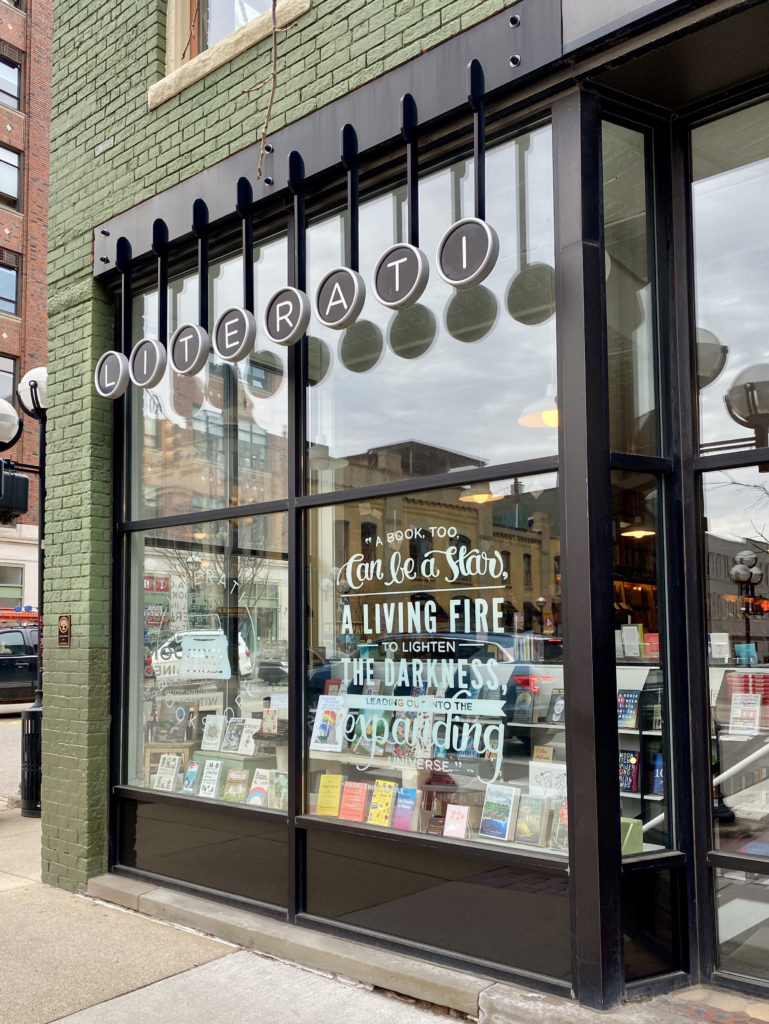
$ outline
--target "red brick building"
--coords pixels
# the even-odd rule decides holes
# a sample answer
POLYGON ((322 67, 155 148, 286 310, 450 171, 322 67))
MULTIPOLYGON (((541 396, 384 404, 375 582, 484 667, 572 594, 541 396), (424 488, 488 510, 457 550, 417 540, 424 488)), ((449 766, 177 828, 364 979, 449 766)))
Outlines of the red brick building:
MULTIPOLYGON (((51 57, 52 0, 0 0, 0 396, 18 406, 15 396, 16 385, 27 370, 46 363, 46 275, 51 57)), ((38 480, 31 474, 29 513, 10 526, 0 526, 0 608, 20 604, 37 606, 37 560, 38 480)), ((6 454, 16 462, 34 465, 38 460, 38 425, 22 413, 25 428, 17 445, 6 454)))

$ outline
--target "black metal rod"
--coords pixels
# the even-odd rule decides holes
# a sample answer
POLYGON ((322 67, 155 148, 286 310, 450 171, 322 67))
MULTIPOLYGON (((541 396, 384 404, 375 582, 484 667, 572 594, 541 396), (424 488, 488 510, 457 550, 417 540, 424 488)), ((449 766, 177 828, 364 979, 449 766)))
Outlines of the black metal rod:
POLYGON ((345 261, 347 266, 354 271, 359 271, 359 201, 358 144, 357 135, 353 126, 349 123, 344 125, 341 135, 342 147, 342 163, 347 172, 347 208, 348 206, 345 261))
POLYGON ((153 224, 153 240, 152 249, 157 258, 158 302, 158 339, 165 347, 167 343, 168 331, 168 251, 169 237, 167 225, 162 219, 157 219, 153 224))
MULTIPOLYGON (((304 698, 305 591, 302 568, 305 555, 303 512, 297 507, 296 499, 304 490, 305 388, 307 343, 305 339, 290 348, 288 354, 288 499, 288 577, 293 585, 289 595, 288 643, 289 659, 289 711, 288 758, 289 770, 288 823, 289 865, 287 903, 288 920, 294 923, 306 906, 305 872, 306 852, 306 832, 296 825, 297 816, 304 811, 303 757, 304 741, 304 698)), ((292 150, 287 160, 287 181, 293 197, 293 213, 289 231, 288 272, 290 285, 302 290, 306 289, 306 227, 304 185, 304 163, 300 154, 292 150)))
POLYGON ((418 176, 418 112, 416 102, 410 93, 406 93, 401 100, 401 133, 406 143, 408 242, 418 248, 419 242, 418 176))
POLYGON ((473 111, 474 141, 474 196, 475 216, 485 221, 486 195, 485 168, 485 108, 484 104, 485 86, 485 78, 482 66, 477 59, 473 59, 468 65, 468 100, 473 111))
POLYGON ((207 331, 209 330, 209 217, 207 205, 202 199, 196 199, 193 205, 193 218, 192 229, 198 240, 198 278, 199 284, 198 307, 198 324, 207 331))
POLYGON ((121 276, 120 297, 120 331, 116 348, 128 357, 130 353, 132 338, 132 307, 131 266, 132 252, 130 244, 126 238, 122 237, 117 240, 116 253, 116 264, 121 276))
POLYGON ((237 202, 236 209, 242 222, 243 284, 243 307, 250 312, 254 314, 255 304, 253 256, 253 222, 252 215, 253 189, 247 178, 241 177, 237 183, 237 202))

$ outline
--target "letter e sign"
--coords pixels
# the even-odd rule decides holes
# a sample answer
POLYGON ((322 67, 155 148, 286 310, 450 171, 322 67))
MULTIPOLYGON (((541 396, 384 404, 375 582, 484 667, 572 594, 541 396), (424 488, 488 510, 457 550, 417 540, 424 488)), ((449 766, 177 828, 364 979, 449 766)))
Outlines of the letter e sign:
POLYGON ((215 324, 212 341, 212 346, 215 352, 224 360, 228 362, 237 362, 248 356, 252 352, 256 338, 256 323, 255 318, 251 312, 241 307, 230 307, 219 316, 215 324))
POLYGON ((499 240, 495 230, 484 221, 477 218, 465 218, 451 226, 440 241, 437 251, 437 265, 440 276, 448 283, 458 289, 469 288, 483 281, 493 269, 499 253, 499 240))

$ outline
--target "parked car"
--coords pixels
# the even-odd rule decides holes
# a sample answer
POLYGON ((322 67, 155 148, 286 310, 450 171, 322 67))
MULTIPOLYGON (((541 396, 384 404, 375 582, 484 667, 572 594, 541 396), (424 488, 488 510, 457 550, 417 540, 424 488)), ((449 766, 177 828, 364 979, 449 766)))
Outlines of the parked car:
MULTIPOLYGON (((196 641, 206 642, 225 635, 223 629, 200 629, 176 632, 158 647, 145 664, 145 675, 149 675, 148 669, 151 665, 151 673, 159 680, 178 677, 182 656, 183 642, 184 638, 192 638, 196 641)), ((238 672, 241 678, 247 678, 251 676, 253 668, 250 652, 240 631, 238 637, 238 672)))
POLYGON ((0 629, 0 703, 20 703, 34 700, 38 668, 39 635, 37 626, 17 625, 0 629))

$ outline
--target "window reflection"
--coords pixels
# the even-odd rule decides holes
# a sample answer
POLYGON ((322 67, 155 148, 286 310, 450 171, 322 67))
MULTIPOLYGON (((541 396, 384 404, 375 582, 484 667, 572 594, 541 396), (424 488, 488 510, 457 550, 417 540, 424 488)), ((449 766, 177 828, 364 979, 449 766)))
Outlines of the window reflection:
POLYGON ((552 475, 485 483, 486 502, 477 502, 479 488, 458 488, 311 510, 308 529, 310 601, 308 619, 310 649, 306 680, 309 813, 366 826, 425 833, 449 839, 537 848, 562 856, 567 852, 565 733, 567 693, 563 674, 560 601, 554 590, 551 568, 560 550, 557 482, 552 475), (528 579, 524 575, 521 547, 527 548, 528 579))
POLYGON ((287 794, 287 627, 288 589, 285 516, 275 515, 155 530, 135 535, 132 540, 132 563, 129 733, 127 782, 140 787, 194 797, 285 810, 287 794))
POLYGON ((699 395, 701 446, 704 453, 767 445, 766 429, 769 424, 769 390, 763 356, 769 308, 766 285, 769 268, 769 207, 765 200, 769 173, 769 103, 762 103, 696 129, 692 132, 694 260, 695 264, 697 366, 700 389, 699 395))
POLYGON ((766 514, 769 507, 769 485, 758 467, 709 474, 704 478, 708 631, 708 679, 710 696, 714 794, 713 817, 716 844, 719 848, 769 858, 769 562, 766 514))
MULTIPOLYGON (((134 518, 185 513, 283 498, 286 494, 287 394, 283 387, 286 352, 269 342, 259 331, 256 350, 239 364, 226 364, 212 354, 205 368, 194 377, 180 376, 169 368, 158 386, 150 391, 130 389, 137 425, 132 451, 134 518)), ((209 280, 210 329, 226 307, 242 304, 242 257, 236 256, 211 265, 209 280)), ((258 316, 260 303, 285 282, 286 240, 282 237, 259 245, 253 252, 258 316)), ((198 322, 198 275, 191 274, 169 282, 169 336, 183 322, 198 322)), ((148 292, 134 298, 134 339, 157 336, 158 311, 157 292, 148 292)))
MULTIPOLYGON (((358 324, 339 333, 311 324, 307 403, 309 489, 320 492, 553 454, 557 451, 557 413, 535 430, 520 419, 534 396, 549 396, 550 407, 555 409, 555 326, 552 273, 554 263, 551 130, 547 125, 489 150, 486 165, 488 218, 500 235, 501 249, 496 268, 481 286, 458 292, 442 281, 434 269, 419 304, 393 313, 369 294, 358 324)), ((472 162, 463 160, 420 181, 420 246, 432 262, 440 237, 451 223, 474 212, 472 162)), ((362 204, 360 211, 360 270, 367 281, 384 249, 406 236, 403 188, 362 204)), ((312 295, 323 274, 344 262, 344 216, 340 214, 312 225, 308 232, 308 290, 312 295)))

